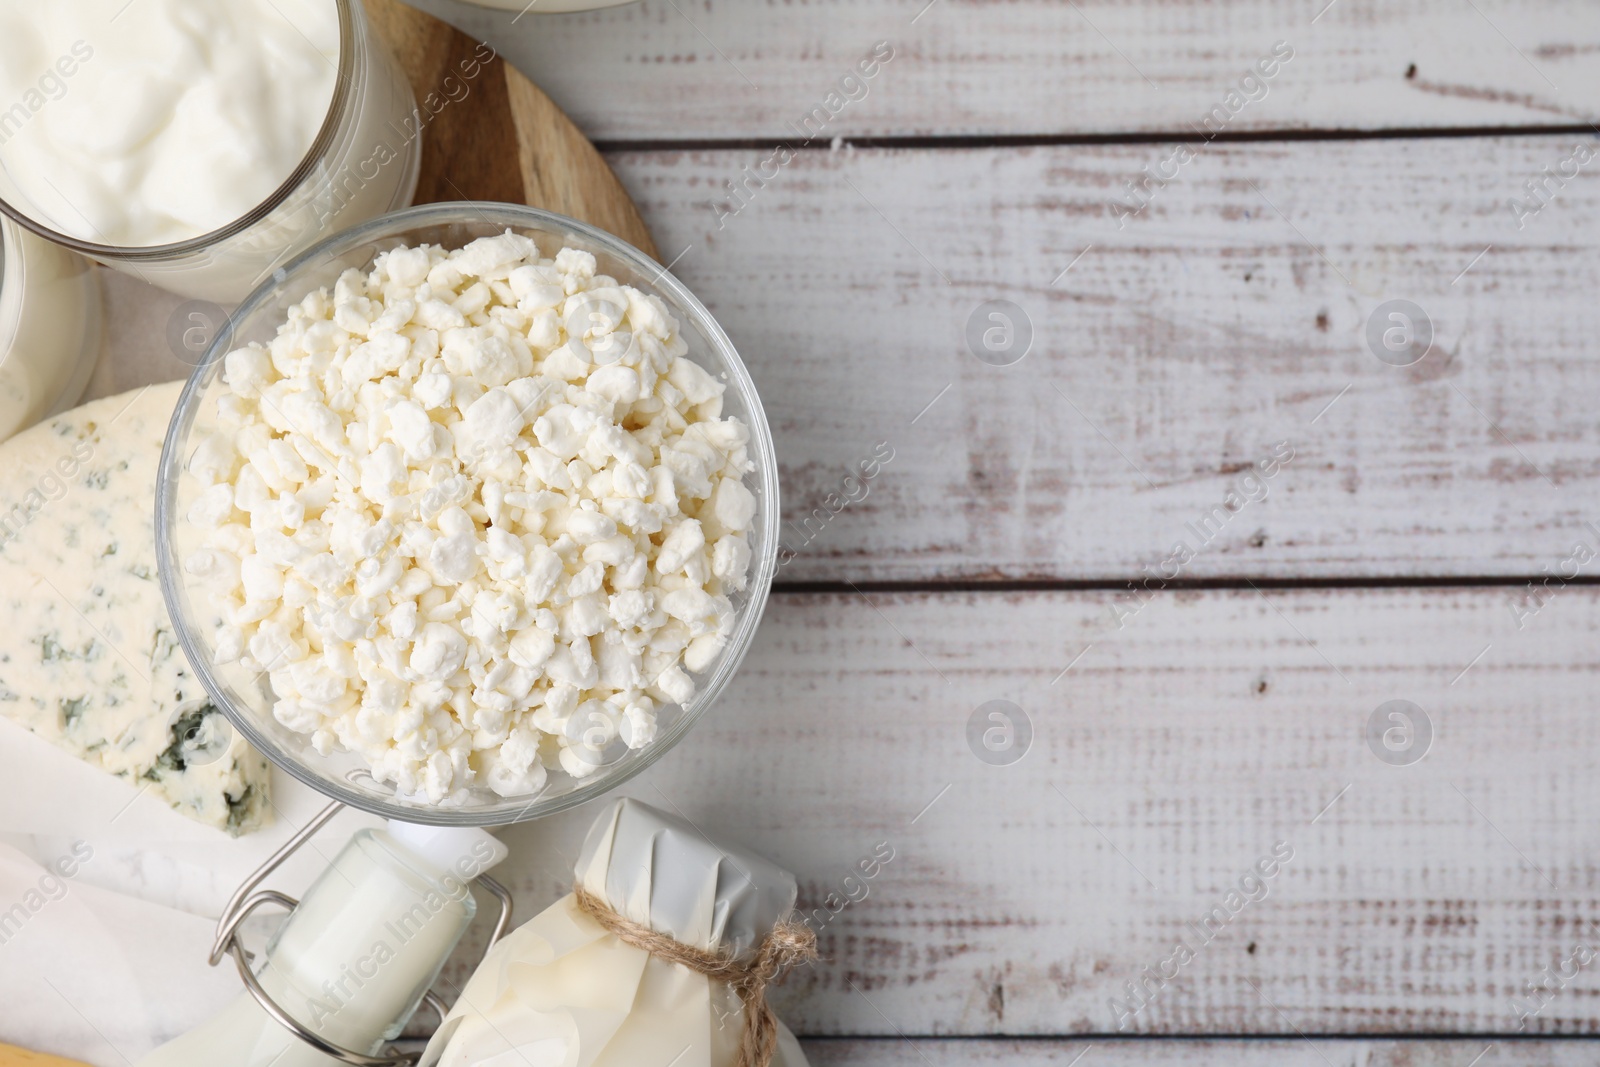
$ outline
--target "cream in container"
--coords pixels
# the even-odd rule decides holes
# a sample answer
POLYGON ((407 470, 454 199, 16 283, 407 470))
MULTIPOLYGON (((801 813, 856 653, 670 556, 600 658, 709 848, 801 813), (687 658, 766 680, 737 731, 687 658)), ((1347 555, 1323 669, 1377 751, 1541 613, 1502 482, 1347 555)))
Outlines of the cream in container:
POLYGON ((407 204, 414 190, 421 151, 414 97, 393 59, 372 33, 358 0, 138 0, 68 0, 43 7, 23 0, 0 0, 0 206, 30 230, 183 295, 236 302, 285 259, 322 235, 407 204))
MULTIPOLYGON (((262 992, 306 1033, 327 1044, 371 1057, 399 1035, 477 912, 468 883, 506 857, 507 848, 481 829, 425 827, 391 821, 387 831, 359 830, 307 892, 271 940, 253 972, 262 992)), ((220 1014, 140 1060, 136 1067, 332 1067, 342 1061, 304 1041, 267 1012, 252 992, 244 992, 220 1014)))
MULTIPOLYGON (((602 924, 590 907, 597 902, 635 930, 648 930, 692 952, 718 955, 742 970, 761 960, 761 974, 750 976, 763 987, 784 965, 765 950, 780 927, 786 940, 795 938, 799 925, 788 920, 798 895, 794 875, 749 850, 710 839, 693 823, 627 797, 613 802, 593 823, 575 866, 575 890, 496 943, 470 979, 421 1057, 419 1067, 629 1067, 645 1064, 739 1067, 749 1012, 765 999, 760 991, 748 1000, 729 983, 640 945, 638 937, 620 937, 616 923, 602 924)), ((772 1029, 769 1067, 806 1067, 807 1061, 792 1033, 779 1020, 772 1029)))
POLYGON ((42 239, 0 217, 0 439, 4 439, 54 413, 71 406, 81 396, 100 353, 102 338, 100 289, 92 265, 78 255, 42 239))

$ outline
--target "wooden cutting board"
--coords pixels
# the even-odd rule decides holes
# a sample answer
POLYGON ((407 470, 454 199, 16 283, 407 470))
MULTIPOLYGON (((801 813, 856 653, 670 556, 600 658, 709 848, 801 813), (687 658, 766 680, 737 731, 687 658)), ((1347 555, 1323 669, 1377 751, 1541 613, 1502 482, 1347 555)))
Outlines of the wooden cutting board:
POLYGON ((659 260, 658 252, 631 198, 591 143, 542 90, 488 48, 445 23, 395 0, 364 0, 377 33, 389 44, 410 80, 425 119, 420 180, 414 203, 460 200, 487 200, 523 203, 577 218, 617 235, 659 260))
POLYGON ((0 1067, 88 1067, 80 1061, 69 1060, 51 1055, 31 1051, 7 1044, 0 1043, 0 1067))

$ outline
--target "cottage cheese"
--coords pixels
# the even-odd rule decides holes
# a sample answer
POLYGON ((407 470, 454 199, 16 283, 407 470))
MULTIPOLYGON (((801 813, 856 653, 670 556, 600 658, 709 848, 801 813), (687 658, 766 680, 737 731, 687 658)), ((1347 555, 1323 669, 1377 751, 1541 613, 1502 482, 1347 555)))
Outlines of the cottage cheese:
POLYGON ((552 771, 588 776, 622 745, 637 750, 653 741, 658 707, 692 699, 694 680, 724 646, 735 613, 728 595, 745 587, 756 498, 746 486, 748 428, 721 414, 724 385, 689 358, 677 323, 660 300, 598 273, 593 255, 570 249, 544 260, 531 239, 507 233, 450 252, 436 246, 394 249, 293 306, 274 340, 226 355, 216 432, 198 442, 188 466, 201 485, 187 518, 207 532, 185 566, 211 593, 219 618, 214 636, 217 659, 269 674, 279 723, 310 735, 319 752, 353 749, 402 794, 440 802, 476 784, 510 797, 538 792, 552 771))
POLYGON ((90 403, 39 424, 0 446, 0 610, 7 621, 0 629, 0 715, 201 822, 241 835, 270 821, 269 768, 264 758, 233 732, 193 674, 176 640, 157 580, 151 508, 163 438, 183 383, 170 383, 90 403))

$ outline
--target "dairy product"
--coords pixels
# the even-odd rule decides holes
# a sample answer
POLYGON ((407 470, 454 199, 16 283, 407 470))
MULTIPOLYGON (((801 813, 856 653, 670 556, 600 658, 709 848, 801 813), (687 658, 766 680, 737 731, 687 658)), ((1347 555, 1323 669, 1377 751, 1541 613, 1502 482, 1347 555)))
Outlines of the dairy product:
MULTIPOLYGON (((483 830, 472 828, 429 829, 391 822, 389 831, 359 830, 305 895, 267 947, 265 962, 256 966, 257 982, 279 1008, 320 1039, 346 1049, 374 1056, 400 1033, 477 911, 468 883, 507 856, 507 848, 483 830), (417 837, 426 833, 431 848, 421 853, 414 848, 417 837)), ((248 991, 219 1015, 140 1060, 137 1067, 331 1067, 342 1062, 317 1050, 270 1016, 248 991)))
MULTIPOLYGON (((740 1055, 748 1007, 731 985, 654 955, 599 923, 573 894, 560 899, 497 943, 471 977, 422 1056, 418 1067, 672 1067, 728 1067, 768 1061, 740 1055)), ((693 823, 625 797, 609 804, 591 826, 574 869, 574 885, 630 922, 694 949, 750 963, 774 927, 791 915, 797 893, 794 875, 751 850, 715 841, 693 823)), ((779 1021, 770 1067, 805 1067, 807 1060, 790 1031, 779 1021)))
POLYGON ((177 645, 157 581, 151 507, 163 438, 182 383, 172 383, 93 402, 45 422, 0 445, 0 612, 8 622, 0 630, 0 713, 78 757, 161 798, 187 816, 236 834, 257 828, 268 819, 268 767, 214 708, 177 645))
POLYGON ((347 0, 83 0, 41 5, 25 0, 0 0, 0 195, 13 211, 87 246, 93 256, 185 295, 230 301, 240 299, 276 264, 325 233, 409 203, 421 154, 413 97, 393 60, 371 35, 360 3, 347 0))
POLYGON ((180 242, 224 226, 267 199, 306 156, 330 108, 339 61, 339 26, 334 0, 142 0, 119 15, 127 0, 73 0, 42 5, 30 0, 8 0, 0 6, 0 33, 8 42, 2 98, 21 99, 42 70, 64 54, 76 68, 61 92, 3 143, 4 166, 41 219, 67 235, 111 246, 146 246, 180 242))
POLYGON ((621 750, 651 743, 659 705, 690 701, 696 672, 715 661, 733 625, 731 593, 745 588, 756 499, 746 486, 748 428, 721 416, 723 384, 689 359, 677 324, 660 300, 598 273, 593 255, 569 248, 545 260, 531 239, 506 232, 451 252, 436 246, 394 248, 292 306, 274 341, 227 354, 214 431, 196 440, 187 468, 200 486, 185 518, 205 534, 184 565, 210 597, 216 658, 270 675, 277 720, 327 754, 337 747, 354 751, 403 795, 438 803, 477 783, 508 797, 539 792, 552 769, 583 778, 621 750))
POLYGON ((8 219, 0 218, 0 440, 75 402, 82 393, 100 352, 102 335, 100 289, 91 265, 83 258, 23 230, 8 219))

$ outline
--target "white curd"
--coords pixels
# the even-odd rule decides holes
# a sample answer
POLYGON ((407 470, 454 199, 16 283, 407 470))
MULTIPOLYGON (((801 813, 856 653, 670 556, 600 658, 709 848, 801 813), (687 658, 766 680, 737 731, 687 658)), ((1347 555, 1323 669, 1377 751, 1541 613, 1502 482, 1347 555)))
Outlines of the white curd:
POLYGON ((203 489, 185 515, 204 539, 183 565, 205 585, 213 612, 215 660, 268 674, 278 724, 309 736, 319 752, 357 751, 378 780, 437 805, 483 785, 502 796, 537 795, 555 770, 579 779, 654 741, 659 707, 687 704, 733 630, 735 594, 747 587, 756 499, 743 480, 752 467, 745 423, 722 415, 724 384, 688 357, 689 345, 663 301, 597 272, 596 256, 571 247, 545 259, 532 239, 507 232, 449 251, 439 246, 395 247, 290 306, 275 338, 225 355, 217 432, 197 442, 188 469, 203 489))

